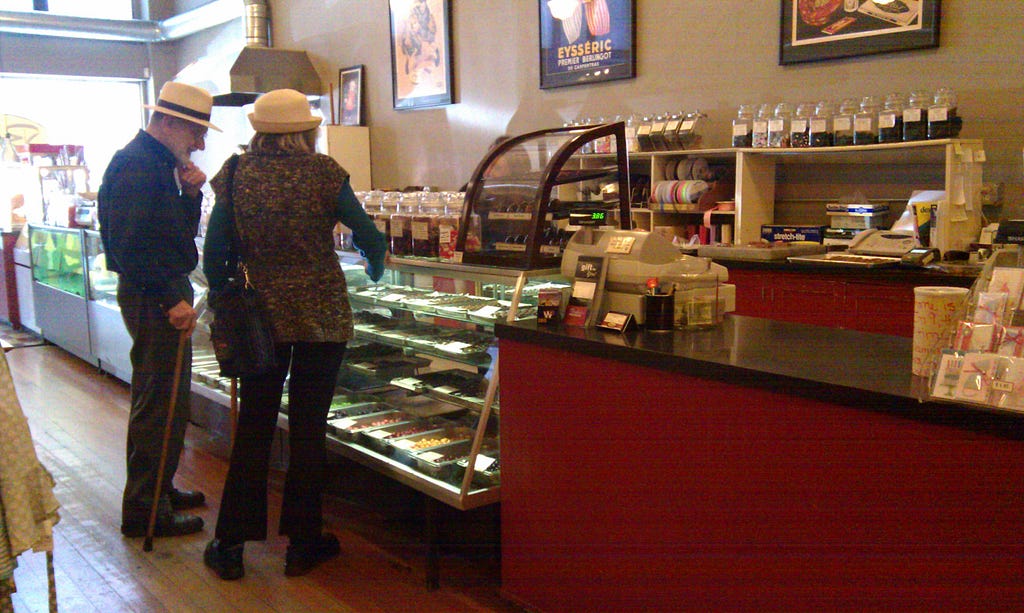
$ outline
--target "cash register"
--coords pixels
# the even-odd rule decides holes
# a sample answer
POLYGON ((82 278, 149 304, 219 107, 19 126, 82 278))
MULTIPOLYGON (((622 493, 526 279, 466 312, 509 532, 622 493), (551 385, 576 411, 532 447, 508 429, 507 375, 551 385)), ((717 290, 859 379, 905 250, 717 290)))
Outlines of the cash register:
POLYGON ((612 227, 585 225, 585 216, 601 218, 599 211, 578 211, 580 216, 570 221, 581 224, 567 244, 561 260, 561 271, 564 276, 573 277, 579 256, 606 257, 605 292, 601 310, 629 314, 640 324, 644 323, 643 297, 648 291, 647 280, 656 278, 662 287, 672 287, 676 294, 676 305, 682 304, 697 297, 716 299, 724 312, 735 311, 735 286, 725 283, 729 277, 726 268, 707 258, 685 255, 663 235, 652 232, 616 229, 612 227))

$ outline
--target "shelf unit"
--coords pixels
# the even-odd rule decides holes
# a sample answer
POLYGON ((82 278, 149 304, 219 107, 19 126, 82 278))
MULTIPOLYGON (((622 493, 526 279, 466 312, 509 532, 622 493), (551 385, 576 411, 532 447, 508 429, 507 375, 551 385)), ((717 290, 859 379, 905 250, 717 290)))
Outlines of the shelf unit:
MULTIPOLYGON (((716 217, 731 216, 734 221, 733 244, 743 244, 760 241, 762 224, 791 224, 799 201, 822 203, 859 191, 869 199, 879 199, 905 204, 914 189, 944 190, 947 196, 938 209, 936 244, 940 251, 965 250, 978 236, 982 222, 981 186, 985 153, 981 140, 943 139, 902 143, 816 148, 736 148, 629 153, 630 172, 649 176, 652 183, 666 179, 666 168, 684 158, 704 158, 710 166, 725 165, 735 177, 734 212, 713 212, 716 217)), ((631 213, 641 229, 652 229, 656 226, 700 222, 705 211, 681 212, 664 212, 636 207, 634 202, 631 213)), ((582 168, 607 163, 609 155, 578 155, 582 168)), ((826 226, 825 214, 822 206, 813 213, 826 226)))

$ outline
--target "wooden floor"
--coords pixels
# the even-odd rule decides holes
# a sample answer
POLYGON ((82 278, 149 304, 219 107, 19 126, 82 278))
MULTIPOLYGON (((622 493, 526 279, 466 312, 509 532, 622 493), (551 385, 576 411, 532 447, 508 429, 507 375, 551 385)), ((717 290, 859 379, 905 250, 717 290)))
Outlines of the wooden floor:
MULTIPOLYGON (((339 464, 326 507, 328 528, 340 537, 343 554, 302 578, 283 577, 284 537, 273 536, 265 543, 248 543, 245 555, 246 575, 241 581, 223 582, 202 565, 202 551, 212 532, 226 468, 207 430, 191 426, 175 486, 205 491, 210 504, 200 512, 207 522, 203 534, 155 540, 153 552, 142 552, 142 539, 126 539, 119 533, 121 489, 123 485, 125 434, 129 399, 127 386, 51 345, 13 349, 7 355, 22 408, 28 418, 39 458, 55 477, 61 520, 55 530, 56 581, 60 611, 74 612, 169 611, 316 612, 353 611, 364 612, 515 612, 521 609, 500 598, 495 509, 463 513, 445 508, 441 568, 441 589, 426 590, 422 535, 422 501, 419 495, 350 464, 339 464)), ((41 553, 26 553, 19 557, 15 611, 47 611, 46 557, 41 553)), ((272 475, 271 534, 275 533, 280 490, 280 473, 272 475)))

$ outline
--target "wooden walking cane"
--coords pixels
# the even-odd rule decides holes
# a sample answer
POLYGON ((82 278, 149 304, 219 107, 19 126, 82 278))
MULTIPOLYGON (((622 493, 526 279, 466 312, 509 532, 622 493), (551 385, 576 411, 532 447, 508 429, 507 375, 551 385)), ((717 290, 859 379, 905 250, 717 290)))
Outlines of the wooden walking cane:
POLYGON ((190 334, 190 330, 182 330, 179 336, 167 418, 164 431, 157 478, 143 549, 146 553, 153 550, 153 536, 158 510, 169 443, 176 406, 183 362, 184 349, 190 334))

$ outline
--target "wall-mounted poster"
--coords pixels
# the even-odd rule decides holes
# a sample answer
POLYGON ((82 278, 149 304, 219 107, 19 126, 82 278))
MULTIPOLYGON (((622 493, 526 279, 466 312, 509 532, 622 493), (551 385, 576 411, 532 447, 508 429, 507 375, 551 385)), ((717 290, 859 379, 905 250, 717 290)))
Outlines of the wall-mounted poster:
POLYGON ((939 26, 940 0, 781 0, 780 64, 787 64, 922 48, 935 47, 939 45, 939 26))
POLYGON ((340 98, 339 116, 341 120, 341 125, 356 126, 363 125, 362 113, 363 65, 357 65, 339 70, 340 98))
POLYGON ((635 0, 539 0, 540 41, 540 88, 547 88, 615 80, 635 77, 635 45, 636 35, 635 0))
POLYGON ((410 109, 451 104, 453 100, 451 52, 451 0, 389 0, 394 109, 410 109))

